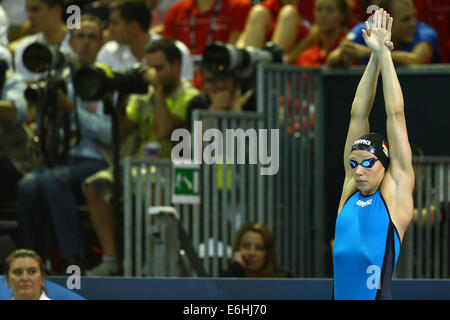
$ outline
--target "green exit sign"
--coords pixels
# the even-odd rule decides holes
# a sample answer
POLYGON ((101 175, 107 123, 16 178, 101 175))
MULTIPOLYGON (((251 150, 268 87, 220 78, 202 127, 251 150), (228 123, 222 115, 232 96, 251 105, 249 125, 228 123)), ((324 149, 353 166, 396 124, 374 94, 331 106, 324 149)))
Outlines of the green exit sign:
POLYGON ((199 165, 182 164, 173 165, 172 198, 172 202, 180 204, 200 204, 200 169, 199 165))

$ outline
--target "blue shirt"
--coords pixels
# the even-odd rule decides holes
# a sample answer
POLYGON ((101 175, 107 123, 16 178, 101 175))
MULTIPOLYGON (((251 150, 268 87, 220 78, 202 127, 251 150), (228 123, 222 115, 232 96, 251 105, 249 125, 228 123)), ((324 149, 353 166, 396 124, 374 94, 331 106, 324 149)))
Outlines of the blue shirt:
MULTIPOLYGON (((440 50, 438 42, 438 35, 436 31, 430 26, 422 22, 418 22, 417 24, 415 37, 411 43, 406 45, 401 49, 398 50, 402 51, 411 52, 416 45, 420 42, 429 42, 433 46, 434 50, 432 59, 430 63, 440 63, 442 62, 440 50)), ((347 36, 352 42, 360 44, 365 45, 365 43, 362 35, 362 31, 365 27, 364 23, 359 23, 349 32, 347 36)), ((360 60, 362 64, 367 64, 370 58, 364 58, 360 60)))
MULTIPOLYGON (((78 145, 72 148, 70 152, 71 156, 90 158, 100 160, 104 160, 104 156, 98 148, 97 141, 98 141, 106 145, 111 145, 112 136, 111 135, 111 116, 104 113, 104 105, 102 101, 83 101, 77 96, 75 100, 77 108, 71 113, 72 124, 74 122, 75 116, 75 112, 77 112, 79 121, 81 138, 78 145)), ((68 98, 71 99, 74 97, 74 89, 71 80, 68 85, 68 98)))
POLYGON ((366 197, 359 191, 350 197, 341 210, 336 221, 333 255, 334 273, 334 299, 355 299, 360 300, 391 299, 391 287, 392 277, 398 259, 400 248, 400 239, 397 231, 391 219, 386 205, 379 190, 373 195, 366 197))

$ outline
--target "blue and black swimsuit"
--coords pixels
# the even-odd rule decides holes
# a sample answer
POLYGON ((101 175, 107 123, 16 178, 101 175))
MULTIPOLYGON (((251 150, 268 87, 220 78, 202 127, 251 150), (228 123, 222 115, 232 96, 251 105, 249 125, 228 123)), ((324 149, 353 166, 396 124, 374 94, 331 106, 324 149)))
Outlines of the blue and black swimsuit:
POLYGON ((392 299, 391 292, 391 286, 392 278, 398 258, 401 244, 398 232, 391 219, 385 202, 379 190, 367 198, 359 191, 350 197, 341 210, 336 221, 333 256, 334 270, 334 290, 333 295, 334 299, 355 299, 359 300, 392 299))

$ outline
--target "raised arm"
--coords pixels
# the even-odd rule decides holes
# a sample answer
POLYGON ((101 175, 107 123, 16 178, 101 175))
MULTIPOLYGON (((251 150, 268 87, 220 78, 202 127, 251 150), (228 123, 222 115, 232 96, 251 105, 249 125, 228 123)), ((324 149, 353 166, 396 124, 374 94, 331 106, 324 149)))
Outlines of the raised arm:
POLYGON ((401 183, 412 186, 414 178, 412 164, 412 154, 408 139, 404 110, 404 102, 402 92, 394 66, 391 53, 382 43, 389 36, 393 21, 381 8, 375 15, 378 19, 372 32, 370 39, 365 34, 365 40, 368 45, 376 55, 380 63, 382 77, 383 79, 383 89, 387 119, 387 136, 390 147, 390 166, 389 171, 396 184, 401 183))
POLYGON ((390 172, 395 182, 401 180, 412 185, 414 179, 412 163, 412 154, 408 138, 404 109, 404 102, 402 92, 396 73, 390 52, 385 52, 379 56, 383 81, 383 89, 387 119, 387 136, 390 147, 390 172))
MULTIPOLYGON (((352 172, 349 163, 349 157, 352 145, 358 138, 365 134, 370 132, 369 119, 370 112, 374 101, 377 85, 378 77, 380 73, 380 68, 378 59, 376 54, 372 53, 368 64, 357 88, 352 107, 349 129, 347 135, 343 156, 345 172, 345 178, 339 206, 338 211, 339 212, 350 195, 357 190, 356 186, 352 178, 352 172)), ((362 31, 365 39, 372 33, 368 22, 366 21, 365 25, 367 29, 362 31)), ((392 47, 392 44, 390 40, 390 33, 383 45, 389 52, 392 47)))
MULTIPOLYGON (((353 142, 363 135, 370 132, 369 119, 370 112, 374 101, 377 85, 378 77, 380 73, 380 68, 377 54, 372 53, 356 92, 352 106, 350 123, 344 150, 344 165, 347 178, 351 176, 351 170, 348 163, 349 156, 353 142)), ((389 52, 393 49, 393 45, 391 41, 391 32, 386 25, 384 30, 386 34, 381 42, 381 49, 376 46, 375 36, 371 38, 371 29, 367 20, 365 23, 366 30, 362 30, 363 36, 366 43, 370 50, 375 51, 373 48, 389 52)), ((381 14, 374 16, 373 25, 382 23, 382 19, 381 14)), ((392 19, 389 14, 385 14, 385 19, 391 20, 390 29, 392 26, 392 19)))
POLYGON ((412 165, 412 154, 408 139, 404 110, 404 103, 401 88, 395 70, 390 51, 385 48, 383 44, 386 39, 390 35, 393 19, 387 16, 385 10, 379 9, 375 15, 376 17, 380 17, 372 30, 370 38, 366 35, 364 36, 367 46, 372 50, 379 60, 383 82, 383 89, 387 119, 387 136, 389 144, 390 163, 381 186, 381 191, 391 213, 391 218, 399 234, 401 240, 413 216, 414 208, 412 195, 414 184, 414 173, 412 165))
POLYGON ((349 164, 349 157, 352 145, 358 138, 370 131, 369 122, 369 116, 373 104, 377 86, 377 82, 380 71, 376 57, 372 55, 367 66, 358 86, 356 92, 352 106, 350 122, 345 145, 343 158, 345 171, 345 177, 339 205, 338 209, 338 213, 340 212, 347 199, 357 190, 356 184, 352 178, 351 168, 349 164))
POLYGON ((355 96, 352 105, 350 122, 344 149, 344 166, 347 174, 351 176, 351 170, 348 164, 349 156, 353 142, 360 137, 370 131, 369 120, 370 112, 374 101, 377 85, 378 77, 380 73, 377 58, 372 54, 357 88, 355 96))

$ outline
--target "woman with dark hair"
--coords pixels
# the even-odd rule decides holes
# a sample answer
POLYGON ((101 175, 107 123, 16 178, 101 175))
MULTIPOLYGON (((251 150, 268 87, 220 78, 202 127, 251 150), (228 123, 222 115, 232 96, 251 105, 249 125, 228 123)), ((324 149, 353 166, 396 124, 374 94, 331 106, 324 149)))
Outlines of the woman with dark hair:
POLYGON ((5 260, 5 276, 8 286, 13 290, 13 300, 51 300, 47 295, 46 289, 44 285, 45 277, 43 265, 41 258, 34 250, 19 249, 12 252, 5 260))
POLYGON ((380 8, 374 15, 372 29, 366 21, 366 30, 362 31, 364 39, 372 54, 356 92, 351 111, 350 123, 344 150, 344 160, 345 176, 336 223, 333 255, 334 271, 334 299, 391 299, 391 286, 392 278, 398 258, 402 239, 413 216, 413 199, 414 177, 411 148, 408 140, 402 92, 393 63, 391 53, 391 31, 393 20, 387 12, 380 8), (376 133, 370 133, 369 116, 375 95, 377 82, 380 71, 383 79, 383 91, 387 118, 386 122, 387 139, 376 133))
POLYGON ((224 277, 242 277, 265 278, 281 278, 289 276, 281 267, 278 263, 274 237, 268 228, 263 223, 244 223, 236 234, 233 249, 233 261, 228 270, 221 275, 224 277))

